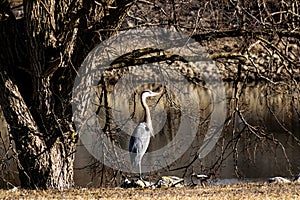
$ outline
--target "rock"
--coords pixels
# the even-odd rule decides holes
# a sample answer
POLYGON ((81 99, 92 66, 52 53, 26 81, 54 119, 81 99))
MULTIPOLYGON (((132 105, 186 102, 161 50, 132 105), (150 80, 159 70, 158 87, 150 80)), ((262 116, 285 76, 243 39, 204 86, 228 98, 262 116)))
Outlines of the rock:
POLYGON ((138 179, 136 180, 130 180, 126 178, 124 178, 124 180, 120 187, 123 188, 141 188, 152 187, 154 184, 148 181, 138 179))
POLYGON ((135 182, 136 187, 144 188, 149 187, 150 187, 154 184, 148 181, 142 180, 140 180, 140 179, 135 182))
POLYGON ((183 181, 184 183, 184 179, 174 176, 162 176, 157 182, 155 185, 155 187, 159 188, 176 187, 182 187, 184 186, 183 181))
POLYGON ((139 179, 135 180, 129 180, 128 178, 124 177, 123 178, 124 180, 120 187, 123 188, 159 188, 178 187, 182 187, 184 186, 183 181, 184 183, 184 179, 174 176, 162 176, 155 184, 148 181, 143 180, 139 179))
POLYGON ((297 182, 300 183, 300 172, 298 175, 297 174, 293 180, 293 182, 297 182))
POLYGON ((130 188, 134 187, 134 186, 133 182, 129 180, 129 179, 124 177, 124 180, 120 187, 123 188, 130 188))
POLYGON ((191 176, 191 179, 192 183, 194 186, 199 185, 205 186, 207 182, 210 178, 211 177, 204 174, 197 174, 193 173, 191 176), (198 182, 195 181, 196 178, 198 182))
POLYGON ((197 179, 206 180, 210 178, 206 175, 202 174, 192 174, 192 177, 196 177, 197 179))
POLYGON ((269 178, 268 181, 270 183, 290 183, 291 181, 285 178, 281 177, 272 177, 274 178, 269 178))
POLYGON ((13 191, 17 191, 19 189, 15 186, 10 190, 13 191))

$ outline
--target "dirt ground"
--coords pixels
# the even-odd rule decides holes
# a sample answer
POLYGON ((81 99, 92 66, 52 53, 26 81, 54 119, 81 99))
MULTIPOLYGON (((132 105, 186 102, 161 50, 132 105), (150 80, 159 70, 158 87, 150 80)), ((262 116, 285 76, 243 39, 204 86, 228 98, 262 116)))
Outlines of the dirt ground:
POLYGON ((223 186, 192 187, 148 189, 133 189, 111 188, 99 188, 89 189, 85 188, 65 190, 64 191, 54 190, 24 190, 20 189, 12 190, 0 190, 0 199, 136 199, 140 200, 145 199, 223 199, 289 199, 300 199, 300 183, 273 184, 261 183, 252 183, 250 184, 239 184, 223 186))

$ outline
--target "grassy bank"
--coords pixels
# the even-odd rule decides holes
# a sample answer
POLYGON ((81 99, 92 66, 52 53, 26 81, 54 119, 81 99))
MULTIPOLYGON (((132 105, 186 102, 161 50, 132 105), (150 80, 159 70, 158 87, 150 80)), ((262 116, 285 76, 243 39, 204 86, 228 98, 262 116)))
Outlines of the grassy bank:
POLYGON ((278 184, 250 183, 252 184, 238 184, 226 186, 209 186, 204 188, 202 187, 193 187, 158 189, 126 189, 116 188, 78 189, 74 189, 62 191, 54 190, 23 190, 19 189, 15 190, 0 190, 0 198, 3 199, 102 199, 156 199, 228 199, 300 199, 300 183, 278 184))

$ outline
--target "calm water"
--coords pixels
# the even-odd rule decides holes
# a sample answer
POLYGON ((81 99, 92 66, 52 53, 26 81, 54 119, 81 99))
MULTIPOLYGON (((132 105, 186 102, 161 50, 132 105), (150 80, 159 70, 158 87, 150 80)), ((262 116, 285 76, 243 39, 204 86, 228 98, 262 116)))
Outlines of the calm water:
MULTIPOLYGON (((191 87, 181 93, 186 93, 191 110, 182 111, 184 106, 180 105, 180 98, 174 101, 175 106, 170 103, 164 95, 157 104, 157 99, 151 99, 147 101, 151 108, 154 130, 157 134, 151 140, 148 152, 152 153, 162 149, 171 143, 165 156, 169 159, 171 155, 176 160, 166 167, 145 174, 153 177, 163 175, 174 175, 188 178, 192 172, 199 173, 215 172, 215 177, 223 179, 244 178, 256 180, 274 176, 283 176, 290 177, 300 171, 300 125, 298 113, 300 112, 299 101, 299 93, 278 88, 271 88, 266 85, 255 85, 244 88, 239 98, 238 107, 245 121, 251 126, 252 130, 247 129, 238 115, 233 115, 235 105, 234 96, 234 87, 228 83, 225 87, 226 91, 226 124, 216 144, 209 153, 202 159, 194 159, 206 136, 214 107, 208 90, 202 87, 191 87), (182 119, 190 115, 193 121, 199 123, 196 129, 196 134, 192 136, 188 134, 190 130, 180 130, 182 119), (176 137, 180 131, 183 135, 187 131, 186 137, 192 140, 187 149, 182 147, 187 144, 176 137), (196 109, 199 115, 194 115, 196 109), (197 106, 194 101, 198 102, 197 106)), ((143 111, 139 101, 138 93, 129 97, 124 94, 110 101, 110 105, 118 111, 111 112, 116 122, 114 125, 121 127, 122 131, 115 139, 122 149, 127 150, 129 137, 137 123, 142 119, 143 111), (132 113, 133 119, 129 119, 132 113), (122 114, 127 112, 127 115, 122 114)), ((76 170, 76 180, 83 185, 90 183, 99 184, 100 180, 99 175, 85 176, 89 169, 76 170)), ((77 155, 76 166, 81 168, 92 162, 84 147, 79 145, 77 155)), ((155 168, 156 159, 146 154, 143 160, 143 169, 155 168)), ((123 154, 124 160, 129 159, 128 155, 123 154)), ((193 123, 191 129, 195 128, 193 123)), ((176 91, 172 93, 176 96, 176 91)))
MULTIPOLYGON (((266 85, 254 85, 245 87, 239 98, 238 106, 244 118, 255 131, 251 132, 245 126, 240 118, 233 115, 235 105, 234 98, 234 90, 232 85, 228 84, 225 86, 226 96, 226 123, 216 144, 209 153, 202 159, 194 159, 205 138, 211 118, 211 114, 214 108, 210 95, 210 91, 202 87, 189 87, 182 91, 183 96, 176 96, 178 91, 170 92, 170 99, 164 95, 160 100, 154 99, 147 101, 151 108, 151 112, 155 135, 151 140, 148 152, 154 152, 163 148, 170 144, 167 157, 173 156, 175 160, 162 169, 151 171, 145 174, 151 176, 174 175, 188 179, 191 172, 200 173, 214 172, 216 178, 227 180, 237 180, 234 178, 246 178, 250 180, 255 180, 275 176, 283 176, 290 177, 300 171, 300 124, 298 115, 300 112, 299 93, 281 88, 271 88, 266 85), (190 117, 195 124, 188 126, 190 130, 181 129, 181 124, 186 117, 190 117), (186 130, 186 138, 193 141, 183 148, 186 143, 175 137, 180 132, 184 134, 186 130), (180 105, 181 98, 185 98, 184 105, 180 105), (195 135, 189 135, 190 131, 195 129, 195 135), (169 103, 172 98, 173 104, 169 103)), ((111 112, 113 120, 113 127, 119 127, 122 131, 115 135, 116 144, 127 152, 129 137, 138 122, 143 118, 143 111, 139 101, 139 91, 135 94, 127 95, 120 93, 117 99, 112 94, 108 102, 116 111, 111 112)), ((110 179, 109 175, 101 175, 101 169, 107 170, 108 174, 112 172, 109 168, 103 166, 89 154, 83 145, 79 142, 76 154, 75 167, 75 180, 77 185, 85 186, 90 185, 96 186, 100 184, 102 178, 110 179), (97 165, 104 168, 93 168, 97 165)), ((17 179, 16 167, 10 162, 1 174, 11 179, 17 179)), ((148 169, 157 162, 152 156, 143 158, 143 169, 148 169)), ((7 145, 7 137, 3 118, 1 118, 1 132, 3 140, 7 145)), ((122 162, 128 165, 128 155, 124 154, 122 162)), ((100 123, 102 127, 106 118, 101 117, 100 123)), ((1 156, 4 156, 3 148, 1 148, 1 156)), ((104 113, 102 108, 100 115, 104 113)))

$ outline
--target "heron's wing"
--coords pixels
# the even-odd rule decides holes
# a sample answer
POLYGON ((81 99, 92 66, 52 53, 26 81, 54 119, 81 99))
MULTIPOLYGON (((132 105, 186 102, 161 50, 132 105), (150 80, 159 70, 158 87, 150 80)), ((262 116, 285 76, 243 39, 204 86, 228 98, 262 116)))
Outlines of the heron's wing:
POLYGON ((148 128, 146 127, 145 123, 140 123, 135 129, 130 139, 129 145, 129 149, 130 153, 131 161, 132 166, 136 166, 141 160, 147 149, 149 145, 150 139, 150 132, 148 128))
POLYGON ((134 153, 146 151, 147 147, 148 148, 150 140, 150 131, 146 125, 145 123, 140 123, 135 129, 130 139, 129 147, 129 151, 134 153))
POLYGON ((143 144, 141 139, 137 137, 131 136, 129 146, 130 155, 131 163, 132 166, 135 167, 141 162, 142 158, 142 156, 143 144))
POLYGON ((129 151, 132 153, 140 153, 143 148, 143 144, 142 140, 138 137, 131 136, 129 146, 129 151))

